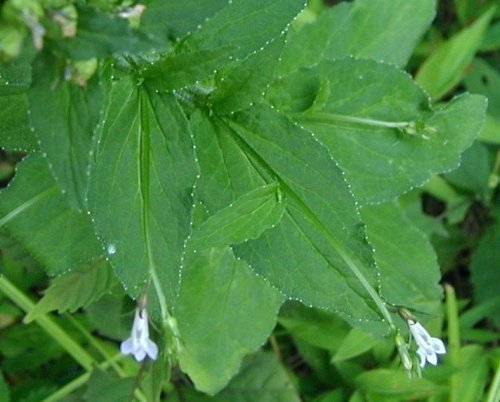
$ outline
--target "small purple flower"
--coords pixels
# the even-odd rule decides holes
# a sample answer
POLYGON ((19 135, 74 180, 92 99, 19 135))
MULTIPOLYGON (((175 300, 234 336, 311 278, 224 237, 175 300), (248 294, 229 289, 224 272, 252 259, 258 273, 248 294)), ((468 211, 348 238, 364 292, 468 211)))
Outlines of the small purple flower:
POLYGON ((156 360, 158 353, 158 348, 156 344, 149 339, 148 316, 145 308, 136 308, 135 315, 131 333, 131 337, 121 343, 120 347, 121 353, 125 355, 132 354, 138 362, 142 361, 147 356, 153 360, 156 360))

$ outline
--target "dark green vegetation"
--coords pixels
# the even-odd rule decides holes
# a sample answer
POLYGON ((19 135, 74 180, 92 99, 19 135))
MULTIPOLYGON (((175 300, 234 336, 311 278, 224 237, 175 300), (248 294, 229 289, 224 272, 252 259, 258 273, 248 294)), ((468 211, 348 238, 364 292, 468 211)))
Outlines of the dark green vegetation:
POLYGON ((497 401, 500 394, 499 297, 500 228, 498 183, 500 175, 500 1, 366 0, 305 4, 300 0, 149 0, 136 4, 89 0, 6 0, 0 5, 0 180, 0 401, 45 401, 290 402, 497 401), (119 352, 119 343, 130 337, 136 298, 149 313, 151 338, 158 344, 159 358, 139 363, 119 352), (408 324, 417 319, 435 337, 444 339, 448 352, 420 370, 416 341, 410 339, 408 324))

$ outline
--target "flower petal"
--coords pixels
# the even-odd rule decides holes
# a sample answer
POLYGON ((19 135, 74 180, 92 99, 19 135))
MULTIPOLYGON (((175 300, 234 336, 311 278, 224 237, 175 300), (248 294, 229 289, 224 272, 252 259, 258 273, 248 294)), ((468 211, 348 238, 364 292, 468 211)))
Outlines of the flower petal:
POLYGON ((434 353, 442 354, 446 353, 446 349, 442 340, 438 338, 431 338, 431 342, 433 349, 436 352, 434 353))
POLYGON ((148 355, 152 360, 156 360, 158 355, 158 348, 156 344, 154 342, 149 339, 147 339, 147 344, 145 348, 146 352, 148 355))
POLYGON ((417 351, 418 354, 420 358, 420 367, 422 368, 425 366, 427 358, 427 354, 424 348, 420 347, 419 347, 417 351))
POLYGON ((139 362, 143 360, 146 356, 146 351, 142 348, 138 348, 134 353, 134 358, 139 362))
POLYGON ((427 360, 430 364, 435 365, 437 364, 437 356, 434 350, 428 350, 427 353, 427 360))
POLYGON ((122 342, 120 346, 120 350, 122 354, 126 355, 131 354, 134 352, 134 345, 133 340, 132 338, 128 338, 128 339, 122 342))

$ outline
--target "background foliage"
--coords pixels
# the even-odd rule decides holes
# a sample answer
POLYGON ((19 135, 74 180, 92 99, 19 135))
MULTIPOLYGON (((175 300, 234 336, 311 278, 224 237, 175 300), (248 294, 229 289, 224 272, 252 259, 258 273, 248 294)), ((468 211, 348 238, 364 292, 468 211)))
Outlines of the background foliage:
POLYGON ((357 0, 350 2, 279 0, 149 0, 138 6, 128 2, 7 0, 0 4, 0 180, 0 401, 23 401, 297 401, 497 401, 500 394, 498 262, 500 238, 498 190, 500 159, 499 1, 357 0), (394 342, 395 333, 408 337, 406 325, 396 313, 401 306, 409 309, 434 335, 445 338, 448 352, 437 367, 426 367, 421 378, 407 378, 394 342), (139 364, 119 354, 118 342, 128 338, 136 297, 148 293, 152 336, 161 350, 158 360, 139 364))

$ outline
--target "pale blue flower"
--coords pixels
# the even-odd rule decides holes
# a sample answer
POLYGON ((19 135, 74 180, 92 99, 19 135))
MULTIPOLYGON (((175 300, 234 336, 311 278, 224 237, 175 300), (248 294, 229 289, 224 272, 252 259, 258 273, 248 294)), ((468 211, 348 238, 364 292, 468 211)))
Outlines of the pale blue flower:
POLYGON ((417 352, 420 358, 420 367, 424 367, 427 361, 428 362, 433 365, 437 365, 437 354, 444 354, 446 351, 444 344, 441 339, 432 337, 430 335, 427 331, 419 322, 408 320, 409 329, 418 347, 417 352))
POLYGON ((147 356, 153 360, 156 360, 158 353, 158 347, 149 337, 148 318, 146 308, 136 308, 135 315, 131 333, 131 337, 121 343, 120 347, 121 353, 126 354, 124 355, 132 354, 136 360, 140 362, 147 356))

